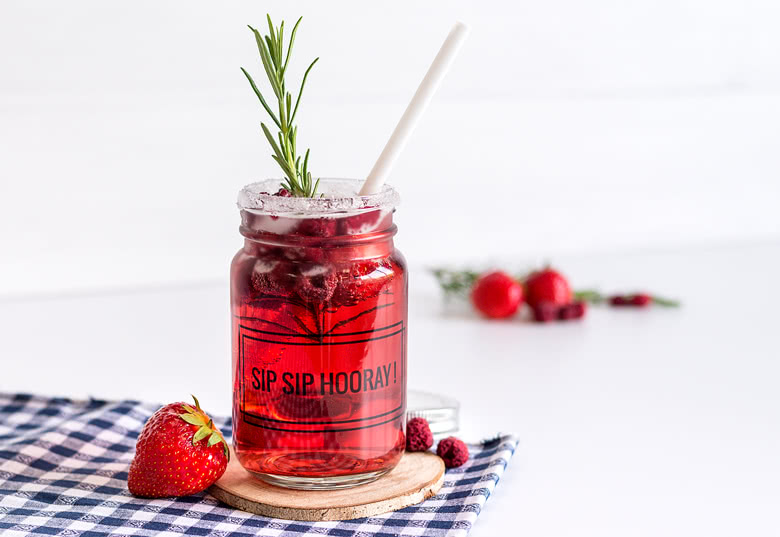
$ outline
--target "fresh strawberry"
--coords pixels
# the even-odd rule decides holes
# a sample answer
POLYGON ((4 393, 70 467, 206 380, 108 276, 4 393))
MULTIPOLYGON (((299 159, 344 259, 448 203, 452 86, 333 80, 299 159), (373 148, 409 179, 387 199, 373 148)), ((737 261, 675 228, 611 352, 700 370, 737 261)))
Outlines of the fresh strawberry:
POLYGON ((475 282, 471 292, 471 299, 476 309, 489 318, 506 318, 515 314, 523 299, 523 290, 521 285, 513 278, 505 272, 495 271, 483 275, 475 282))
POLYGON ((211 419, 201 410, 198 400, 194 397, 196 408, 181 402, 166 405, 153 414, 144 426, 136 444, 136 453, 130 467, 128 478, 128 488, 133 495, 150 498, 191 495, 203 491, 221 477, 227 467, 229 452, 226 441, 211 419))
POLYGON ((549 267, 533 273, 525 280, 525 295, 526 301, 532 309, 542 302, 547 302, 561 306, 568 304, 572 302, 572 292, 569 283, 563 275, 549 267))

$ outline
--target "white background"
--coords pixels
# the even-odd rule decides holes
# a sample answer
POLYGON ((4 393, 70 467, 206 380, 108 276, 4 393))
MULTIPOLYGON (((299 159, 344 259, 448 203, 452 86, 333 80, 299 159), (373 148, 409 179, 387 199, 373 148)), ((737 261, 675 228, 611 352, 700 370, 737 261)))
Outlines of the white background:
POLYGON ((390 178, 404 198, 398 213, 400 246, 414 267, 449 262, 555 259, 559 253, 607 251, 780 236, 780 31, 780 3, 768 1, 713 0, 498 2, 187 2, 3 1, 0 12, 0 295, 225 279, 230 258, 240 244, 235 196, 242 184, 279 174, 258 126, 264 114, 238 67, 245 66, 261 80, 260 62, 247 24, 262 26, 266 11, 289 22, 303 14, 291 76, 295 81, 314 56, 322 58, 312 71, 299 115, 301 146, 312 148, 312 167, 317 176, 365 176, 454 20, 461 19, 473 26, 471 37, 390 178))
POLYGON ((266 11, 289 22, 304 14, 296 46, 294 78, 318 54, 300 110, 301 145, 310 147, 317 176, 365 176, 454 20, 470 22, 473 33, 394 171, 392 182, 401 192, 398 244, 410 262, 410 384, 460 399, 464 438, 476 439, 502 430, 519 434, 519 449, 471 534, 475 537, 506 535, 600 537, 777 535, 780 473, 780 339, 777 335, 780 259, 780 3, 754 0, 482 2, 115 2, 2 0, 0 12, 0 391, 170 401, 194 392, 218 414, 230 412, 228 264, 241 243, 235 197, 242 184, 278 174, 258 126, 263 112, 239 70, 242 65, 261 78, 259 59, 246 23, 261 26, 266 11), (681 310, 621 311, 595 307, 581 323, 481 322, 472 312, 444 308, 425 267, 441 264, 499 264, 521 268, 545 259, 555 261, 578 287, 596 285, 608 290, 644 288, 683 299, 681 310))

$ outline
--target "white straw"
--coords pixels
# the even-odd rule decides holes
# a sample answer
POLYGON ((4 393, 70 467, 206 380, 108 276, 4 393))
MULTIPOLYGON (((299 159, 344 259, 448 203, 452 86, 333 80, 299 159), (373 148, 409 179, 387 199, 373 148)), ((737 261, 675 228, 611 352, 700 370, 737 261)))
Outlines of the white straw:
POLYGON ((444 42, 387 143, 364 183, 359 194, 363 196, 376 193, 380 190, 399 155, 405 146, 410 136, 450 67, 460 48, 468 35, 469 29, 465 24, 457 21, 444 42))

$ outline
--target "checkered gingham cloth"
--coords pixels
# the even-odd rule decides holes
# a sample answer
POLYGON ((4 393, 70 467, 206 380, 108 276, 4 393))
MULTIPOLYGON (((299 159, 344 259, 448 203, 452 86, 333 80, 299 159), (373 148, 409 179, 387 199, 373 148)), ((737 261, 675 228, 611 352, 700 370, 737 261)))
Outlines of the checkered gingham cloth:
MULTIPOLYGON (((305 535, 358 536, 462 536, 467 533, 499 479, 517 444, 513 436, 500 436, 470 448, 472 456, 465 466, 447 471, 444 484, 438 495, 420 504, 380 516, 346 521, 320 522, 299 522, 267 518, 227 507, 206 493, 181 498, 152 500, 136 498, 129 494, 126 481, 137 437, 144 423, 158 407, 131 401, 111 402, 96 400, 82 401, 17 394, 0 394, 0 536, 5 537, 28 535, 53 535, 86 537, 111 536, 266 536, 299 537, 305 535)), ((214 419, 226 436, 230 433, 230 419, 214 419)))

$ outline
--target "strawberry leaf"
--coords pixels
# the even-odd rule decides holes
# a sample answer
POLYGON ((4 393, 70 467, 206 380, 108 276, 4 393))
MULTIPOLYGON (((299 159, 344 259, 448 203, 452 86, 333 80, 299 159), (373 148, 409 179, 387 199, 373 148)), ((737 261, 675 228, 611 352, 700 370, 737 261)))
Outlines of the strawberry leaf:
POLYGON ((199 441, 209 436, 212 432, 207 426, 203 425, 204 426, 200 427, 193 437, 193 442, 192 440, 193 446, 199 441))
POLYGON ((195 414, 190 414, 184 413, 179 416, 185 421, 193 425, 202 426, 206 425, 203 419, 195 414))
POLYGON ((209 438, 208 442, 208 446, 210 447, 222 441, 222 437, 217 431, 213 432, 209 438))

